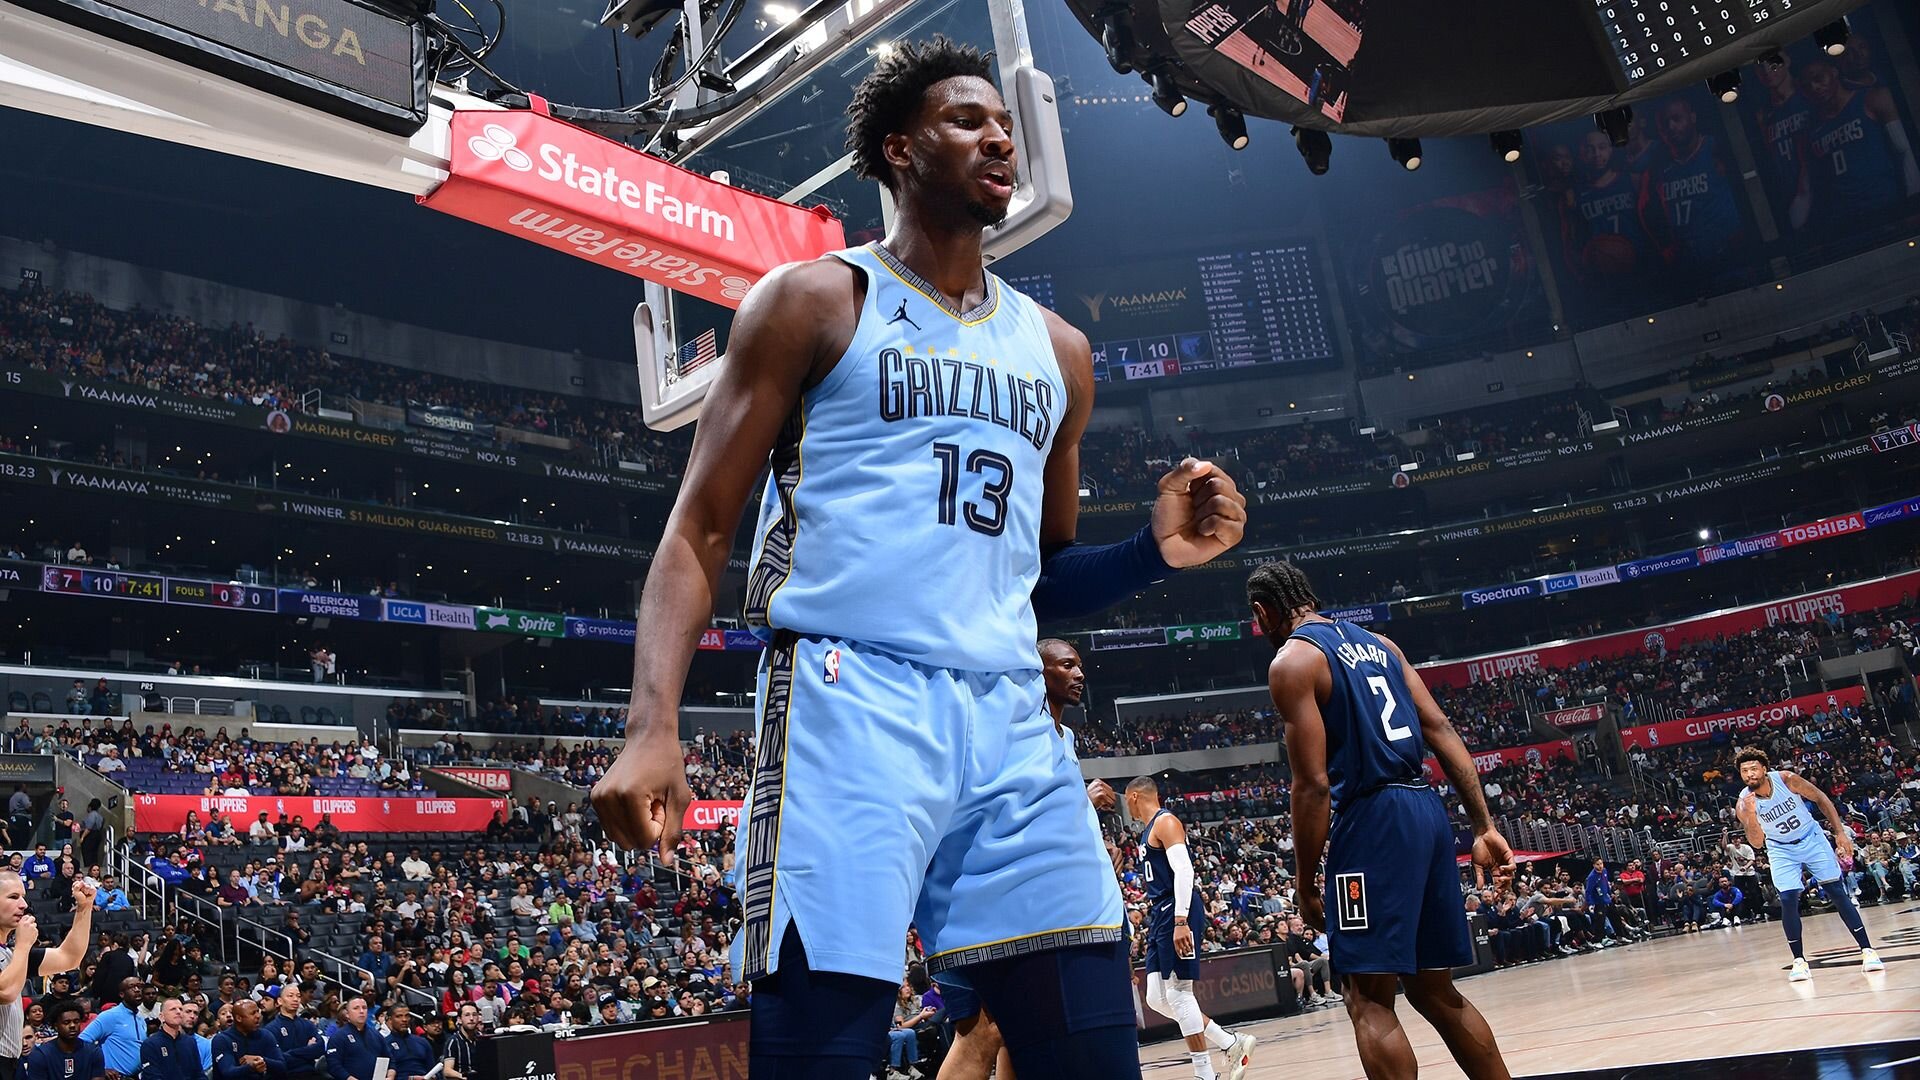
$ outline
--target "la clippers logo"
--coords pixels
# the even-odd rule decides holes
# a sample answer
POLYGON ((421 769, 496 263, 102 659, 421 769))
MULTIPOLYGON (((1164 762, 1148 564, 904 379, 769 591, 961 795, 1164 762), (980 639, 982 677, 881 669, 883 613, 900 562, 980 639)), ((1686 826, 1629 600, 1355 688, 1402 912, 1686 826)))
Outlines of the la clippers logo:
POLYGON ((1337 908, 1338 928, 1344 931, 1360 931, 1368 929, 1369 920, 1364 873, 1344 873, 1335 876, 1335 897, 1337 908))
POLYGON ((481 135, 470 138, 468 142, 469 151, 484 161, 501 161, 511 169, 521 172, 531 172, 534 163, 527 153, 516 146, 517 140, 513 132, 498 124, 489 124, 484 127, 481 135))
POLYGON ((823 656, 823 679, 826 684, 835 684, 839 681, 840 663, 840 651, 836 649, 829 649, 823 656))

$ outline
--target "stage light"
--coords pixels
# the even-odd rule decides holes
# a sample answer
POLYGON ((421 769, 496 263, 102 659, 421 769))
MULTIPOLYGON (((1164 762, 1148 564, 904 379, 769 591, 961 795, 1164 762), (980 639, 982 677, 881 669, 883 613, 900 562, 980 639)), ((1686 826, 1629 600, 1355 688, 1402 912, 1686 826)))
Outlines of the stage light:
POLYGON ((1697 535, 1698 539, 1705 541, 1710 539, 1711 535, 1711 530, 1703 527, 1698 530, 1697 535))
POLYGON ((1408 171, 1418 170, 1422 162, 1422 152, 1420 140, 1412 138, 1388 138, 1387 143, 1392 158, 1408 171))
POLYGON ((1625 147, 1629 141, 1633 112, 1629 106, 1620 106, 1594 114, 1594 121, 1597 129, 1607 134, 1614 147, 1625 147))
POLYGON ((1152 90, 1152 99, 1156 106, 1173 118, 1182 116, 1187 109, 1187 102, 1179 90, 1172 76, 1164 70, 1155 72, 1149 77, 1152 90))
POLYGON ((1232 150, 1243 150, 1248 144, 1249 138, 1243 114, 1237 109, 1224 105, 1210 105, 1207 112, 1213 117, 1220 136, 1232 150))
POLYGON ((1326 132, 1315 129, 1294 127, 1292 131, 1297 148, 1312 175, 1324 175, 1329 169, 1332 149, 1330 136, 1326 132))
POLYGON ((1742 78, 1737 68, 1709 77, 1707 81, 1708 88, 1724 103, 1731 104, 1737 101, 1742 78))
POLYGON ((1130 56, 1134 46, 1134 36, 1130 24, 1131 10, 1124 6, 1106 8, 1102 15, 1101 39, 1108 63, 1116 73, 1124 75, 1133 72, 1130 56))
POLYGON ((1847 38, 1851 35, 1847 17, 1842 17, 1816 30, 1814 34, 1814 39, 1827 55, 1837 57, 1845 51, 1847 38))
POLYGON ((1524 135, 1518 130, 1494 131, 1490 136, 1490 141, 1495 152, 1507 163, 1518 162, 1524 145, 1524 135))

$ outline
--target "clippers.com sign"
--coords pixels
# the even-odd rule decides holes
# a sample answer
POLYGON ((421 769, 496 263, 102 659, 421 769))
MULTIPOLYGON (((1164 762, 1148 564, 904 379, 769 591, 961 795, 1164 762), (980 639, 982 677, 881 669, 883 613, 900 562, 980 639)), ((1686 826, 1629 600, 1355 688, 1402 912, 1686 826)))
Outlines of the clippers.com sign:
POLYGON ((463 111, 453 117, 450 176, 439 188, 418 200, 424 205, 729 308, 737 308, 754 282, 779 264, 812 258, 845 245, 842 225, 823 209, 810 210, 722 184, 552 118, 538 100, 534 111, 463 111))

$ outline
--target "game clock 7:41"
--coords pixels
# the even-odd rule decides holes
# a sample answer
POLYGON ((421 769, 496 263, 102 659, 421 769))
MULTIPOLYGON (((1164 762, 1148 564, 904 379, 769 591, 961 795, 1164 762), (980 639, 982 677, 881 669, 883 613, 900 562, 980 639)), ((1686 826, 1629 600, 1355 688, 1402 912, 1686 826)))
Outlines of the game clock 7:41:
POLYGON ((1096 381, 1129 381, 1178 375, 1181 369, 1181 349, 1179 341, 1173 335, 1148 338, 1097 342, 1092 348, 1096 381))
POLYGON ((164 580, 161 576, 108 571, 94 571, 71 567, 50 566, 43 568, 41 590, 47 592, 112 597, 143 601, 162 602, 164 598, 164 580))

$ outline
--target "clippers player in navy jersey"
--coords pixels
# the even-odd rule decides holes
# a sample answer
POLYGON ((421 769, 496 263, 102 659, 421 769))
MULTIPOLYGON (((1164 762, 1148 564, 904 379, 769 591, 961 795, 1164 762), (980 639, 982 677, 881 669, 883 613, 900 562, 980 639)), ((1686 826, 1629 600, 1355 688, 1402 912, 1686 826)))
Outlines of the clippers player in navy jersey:
POLYGON ((1645 176, 1624 169, 1626 155, 1604 132, 1594 131, 1586 134, 1579 150, 1582 173, 1573 190, 1573 212, 1569 220, 1575 234, 1568 239, 1569 247, 1580 251, 1583 269, 1589 274, 1602 277, 1626 274, 1640 268, 1652 245, 1642 220, 1646 201, 1645 176))
POLYGON ((1836 224, 1863 216, 1892 213, 1901 201, 1920 193, 1920 172, 1902 119, 1891 92, 1884 87, 1850 88, 1844 82, 1836 65, 1819 58, 1801 67, 1801 86, 1815 113, 1804 139, 1815 213, 1820 221, 1836 224))
POLYGON ((1721 258, 1733 245, 1742 227, 1735 189, 1736 179, 1720 159, 1715 138, 1700 131, 1697 109, 1686 97, 1675 97, 1662 104, 1657 117, 1657 130, 1662 144, 1648 173, 1653 205, 1649 215, 1665 244, 1665 258, 1669 266, 1680 268, 1705 267, 1721 258))
POLYGON ((1812 107, 1798 91, 1795 77, 1783 57, 1778 64, 1763 61, 1756 65, 1759 81, 1767 92, 1754 110, 1753 117, 1765 148, 1762 154, 1768 187, 1778 209, 1785 208, 1791 228, 1798 230, 1806 225, 1812 207, 1803 144, 1805 131, 1812 122, 1812 107))
POLYGON ((1393 1009, 1398 988, 1441 1035, 1459 1066, 1472 1080, 1505 1080, 1510 1076, 1486 1019, 1455 989, 1451 970, 1473 960, 1448 810, 1426 780, 1423 759, 1431 748, 1459 796, 1474 833, 1473 862, 1503 877, 1513 871, 1509 844, 1491 822, 1475 765, 1463 742, 1396 645, 1354 624, 1325 619, 1305 574, 1285 562, 1260 566, 1248 579, 1248 595, 1262 632, 1280 645, 1268 673, 1271 697, 1281 718, 1292 775, 1291 807, 1301 916, 1312 928, 1327 930, 1332 963, 1345 979, 1345 998, 1365 1073, 1372 1080, 1407 1080, 1417 1075, 1417 1059, 1393 1009), (1311 885, 1325 850, 1325 900, 1311 885))
POLYGON ((753 985, 749 1067, 755 1080, 856 1080, 883 1057, 909 923, 927 944, 929 974, 960 968, 996 1020, 1017 1069, 1031 1080, 1138 1078, 1140 1068, 1120 895, 1080 773, 1064 753, 1045 708, 1036 621, 1093 613, 1234 546, 1244 530, 1245 500, 1221 469, 1188 459, 1162 477, 1150 524, 1117 545, 1076 545, 1080 440, 1093 408, 1093 366, 1086 336, 985 270, 982 233, 1008 215, 1016 172, 1013 122, 980 51, 942 39, 896 43, 875 57, 848 110, 848 147, 857 173, 890 189, 898 211, 885 239, 775 270, 752 288, 731 325, 729 355, 707 399, 682 483, 642 594, 626 744, 591 796, 603 826, 616 843, 672 854, 689 796, 676 727, 687 668, 711 615, 743 507, 765 476, 744 606, 747 623, 768 644, 759 675, 758 755, 736 844, 743 924, 733 943, 733 969, 753 985))
POLYGON ((1199 976, 1198 950, 1204 940, 1207 918, 1204 899, 1198 888, 1184 825, 1162 806, 1157 784, 1151 777, 1141 776, 1129 782, 1125 794, 1128 817, 1143 824, 1141 865, 1149 906, 1145 960, 1147 1005, 1177 1022, 1188 1049, 1197 1080, 1216 1080, 1210 1050, 1224 1051, 1228 1061, 1227 1080, 1241 1080, 1249 1067, 1255 1040, 1250 1034, 1229 1032, 1204 1014, 1192 985, 1199 976))

